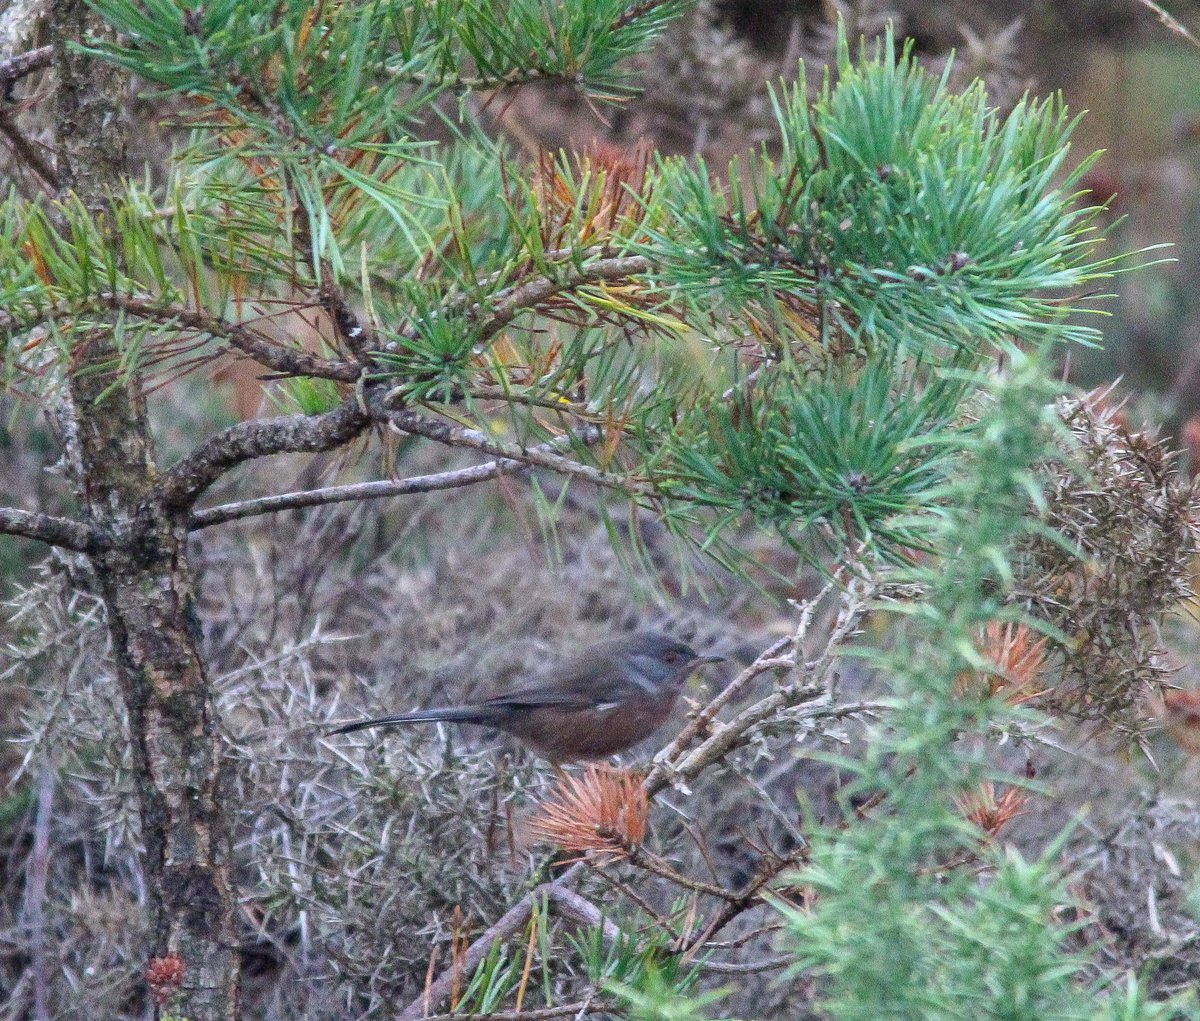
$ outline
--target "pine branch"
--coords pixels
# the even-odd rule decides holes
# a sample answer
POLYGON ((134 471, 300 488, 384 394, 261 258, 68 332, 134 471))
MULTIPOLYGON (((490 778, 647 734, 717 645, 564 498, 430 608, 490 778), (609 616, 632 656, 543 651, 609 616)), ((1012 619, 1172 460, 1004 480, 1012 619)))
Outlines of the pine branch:
MULTIPOLYGON (((434 474, 395 480, 382 480, 281 494, 226 504, 198 511, 192 515, 190 526, 193 531, 230 521, 286 510, 343 502, 427 493, 463 487, 490 480, 522 470, 526 467, 521 461, 507 459, 499 459, 475 466, 434 474)), ((531 454, 553 453, 573 440, 589 443, 598 440, 601 434, 598 429, 590 428, 533 448, 531 454)))
MULTIPOLYGON (((429 418, 408 409, 387 410, 389 391, 375 383, 326 414, 285 416, 240 423, 209 439, 173 466, 166 474, 159 493, 167 506, 181 508, 190 505, 224 473, 247 460, 283 453, 309 453, 333 450, 357 437, 374 421, 450 446, 477 450, 508 462, 544 468, 632 496, 651 496, 650 485, 580 463, 557 452, 559 442, 530 448, 490 439, 481 432, 446 421, 429 418)), ((201 528, 223 521, 284 508, 253 500, 254 507, 229 516, 199 513, 192 527, 201 528)), ((587 428, 560 441, 595 442, 603 437, 598 430, 594 438, 587 428)), ((462 485, 483 479, 463 476, 462 485)), ((284 494, 289 499, 302 500, 304 494, 284 494)), ((432 488, 453 488, 453 481, 432 488)), ((364 494, 344 497, 350 499, 368 497, 364 494)), ((316 502, 338 502, 336 497, 316 502)), ((381 491, 377 495, 400 495, 381 491)))
POLYGON ((546 451, 491 439, 482 432, 442 420, 429 418, 407 409, 384 412, 382 417, 400 431, 425 437, 448 446, 474 449, 486 454, 548 469, 635 497, 652 495, 653 488, 648 484, 581 463, 552 451, 546 451))
POLYGON ((357 381, 362 371, 362 366, 353 361, 327 359, 308 351, 278 343, 257 331, 250 323, 232 321, 203 311, 165 304, 143 297, 104 291, 81 300, 61 299, 39 309, 36 317, 25 319, 0 309, 0 332, 25 331, 54 319, 84 310, 91 306, 123 311, 136 317, 160 324, 165 328, 172 326, 205 334, 229 344, 232 348, 263 366, 285 376, 304 376, 350 383, 357 381))
MULTIPOLYGON (((490 310, 480 301, 467 306, 465 298, 449 302, 437 315, 459 314, 466 323, 482 322, 475 342, 482 343, 492 339, 522 313, 536 310, 550 299, 579 287, 600 281, 614 282, 649 272, 653 267, 652 261, 646 256, 627 256, 599 258, 575 268, 580 261, 593 251, 559 250, 546 254, 562 261, 559 265, 570 269, 559 277, 542 276, 507 287, 489 296, 490 310)), ((415 325, 409 325, 399 335, 406 340, 417 340, 421 334, 415 325)), ((496 283, 497 273, 476 281, 475 287, 480 291, 496 283)), ((394 341, 386 350, 395 349, 394 341)))
POLYGON ((624 256, 599 259, 567 274, 561 279, 542 278, 522 284, 505 293, 482 328, 482 339, 492 338, 524 311, 534 309, 553 296, 599 280, 614 281, 648 272, 652 267, 650 259, 643 256, 624 256))
POLYGON ((16 81, 50 65, 52 58, 52 45, 46 45, 16 56, 0 61, 0 93, 4 92, 16 81))
POLYGON ((337 449, 357 437, 371 424, 355 399, 349 399, 327 414, 285 416, 242 422, 207 440, 173 466, 166 474, 159 488, 159 496, 166 506, 177 509, 187 507, 228 470, 248 460, 283 453, 319 452, 337 449))
POLYGON ((8 507, 0 508, 0 533, 21 536, 79 552, 89 552, 95 550, 102 542, 101 534, 89 525, 75 520, 8 507))
POLYGON ((222 317, 195 310, 158 304, 144 299, 118 294, 107 294, 101 297, 111 307, 166 325, 174 325, 198 331, 225 340, 234 348, 265 367, 287 376, 305 376, 352 383, 360 376, 363 367, 355 362, 326 359, 307 351, 279 344, 260 334, 247 323, 231 322, 222 317))

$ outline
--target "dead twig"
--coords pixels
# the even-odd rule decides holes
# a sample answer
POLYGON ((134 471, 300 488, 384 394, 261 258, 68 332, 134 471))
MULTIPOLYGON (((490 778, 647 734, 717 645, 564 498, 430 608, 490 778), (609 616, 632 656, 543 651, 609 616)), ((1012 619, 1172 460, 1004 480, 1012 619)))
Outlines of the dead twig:
POLYGON ((554 892, 575 879, 583 869, 577 863, 553 881, 541 884, 520 900, 458 956, 454 966, 446 969, 435 979, 428 983, 425 990, 396 1016, 396 1021, 418 1021, 428 1016, 428 1010, 449 997, 462 976, 470 976, 486 957, 494 944, 515 934, 527 924, 535 906, 543 896, 554 898, 554 892))

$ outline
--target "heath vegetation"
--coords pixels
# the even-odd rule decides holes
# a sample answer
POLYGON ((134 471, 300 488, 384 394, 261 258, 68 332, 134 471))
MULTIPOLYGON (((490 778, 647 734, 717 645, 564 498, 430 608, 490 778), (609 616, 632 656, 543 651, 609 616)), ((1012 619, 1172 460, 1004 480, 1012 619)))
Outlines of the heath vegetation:
POLYGON ((1178 683, 1197 534, 1196 493, 1170 452, 1108 389, 1085 393, 1061 380, 1070 353, 1099 345, 1104 293, 1153 256, 1117 254, 1089 185, 1095 158, 1070 146, 1077 123, 1060 98, 1024 93, 1011 28, 969 38, 958 61, 920 61, 879 4, 834 4, 820 29, 777 46, 772 83, 706 5, 679 0, 373 0, 364 4, 63 0, 22 29, 23 5, 0 13, 27 46, 0 59, 0 125, 13 171, 0 211, 5 470, 30 479, 0 506, 9 593, 0 671, 8 696, 0 971, 0 1018, 549 1018, 1158 1019, 1196 1016, 1195 816, 1155 778, 1163 722, 1186 749, 1200 715, 1178 683), (496 733, 443 727, 329 736, 346 719, 481 698, 514 687, 587 642, 651 626, 727 661, 685 692, 657 742, 622 763, 558 772, 496 733), (519 113, 537 88, 550 108, 610 116, 608 140, 561 151, 544 148, 519 113), (624 136, 654 126, 692 154, 679 157, 624 136))

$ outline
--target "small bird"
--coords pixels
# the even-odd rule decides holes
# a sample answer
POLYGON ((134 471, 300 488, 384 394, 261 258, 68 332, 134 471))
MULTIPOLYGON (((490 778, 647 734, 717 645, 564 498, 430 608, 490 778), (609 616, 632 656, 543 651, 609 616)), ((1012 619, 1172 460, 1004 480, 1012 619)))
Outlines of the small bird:
POLYGON ((509 733, 552 762, 601 759, 632 747, 650 736, 665 722, 688 677, 699 665, 721 661, 724 657, 700 655, 685 643, 659 632, 640 632, 602 641, 578 652, 547 673, 539 683, 472 704, 422 710, 354 722, 339 727, 330 734, 344 734, 368 728, 418 722, 456 722, 494 728, 509 733))

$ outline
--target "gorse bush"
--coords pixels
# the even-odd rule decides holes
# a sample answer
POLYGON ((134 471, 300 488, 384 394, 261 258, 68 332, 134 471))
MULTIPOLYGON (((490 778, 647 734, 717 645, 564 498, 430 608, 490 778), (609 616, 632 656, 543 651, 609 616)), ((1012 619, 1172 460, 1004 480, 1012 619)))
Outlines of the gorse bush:
POLYGON ((945 487, 944 512, 931 527, 933 546, 953 556, 953 568, 917 568, 899 573, 925 593, 919 604, 907 607, 892 650, 866 654, 888 677, 894 700, 888 723, 873 735, 865 758, 841 764, 855 778, 844 790, 872 793, 877 805, 860 824, 817 834, 810 863, 796 879, 810 890, 810 910, 788 909, 797 969, 818 977, 820 1007, 836 1019, 884 1018, 1165 1018, 1191 1016, 1195 1004, 1145 1002, 1145 993, 1132 978, 1114 991, 1082 981, 1087 962, 1069 940, 1077 924, 1062 915, 1071 898, 1055 869, 1055 845, 1033 863, 993 839, 1005 820, 996 785, 1018 790, 1030 782, 995 769, 978 741, 1026 714, 1000 693, 962 689, 963 675, 995 668, 980 648, 980 634, 991 620, 1022 617, 1011 601, 1014 577, 1011 559, 1023 537, 1045 532, 1038 510, 1047 504, 1035 466, 1061 462, 1062 422, 1052 401, 1056 391, 1038 357, 1014 352, 1007 374, 979 382, 986 408, 974 427, 960 432, 958 470, 945 487))
MULTIPOLYGON (((1070 899, 1051 850, 1029 862, 999 838, 1031 784, 1002 764, 999 737, 1033 748, 1052 709, 1137 729, 1144 696, 1162 678, 1154 627, 1187 586, 1193 497, 1150 443, 1114 533, 1101 542, 1071 516, 1071 492, 1126 468, 1135 437, 1088 433, 1048 373, 1061 347, 1100 340, 1084 298, 1111 272, 1067 147, 1073 123, 1059 100, 1024 100, 1002 115, 976 84, 957 94, 891 38, 854 45, 842 34, 822 88, 778 84, 773 142, 722 167, 607 146, 522 161, 486 132, 481 110, 523 84, 568 83, 592 103, 620 101, 636 88, 629 64, 688 3, 447 0, 335 4, 97 0, 53 15, 56 166, 34 168, 45 196, 15 186, 0 206, 0 314, 7 384, 47 408, 66 460, 69 517, 2 508, 0 529, 72 551, 73 573, 18 597, 13 665, 41 698, 27 715, 51 806, 57 769, 104 825, 138 923, 113 938, 104 1009, 218 1020, 238 1015, 240 969, 261 955, 278 980, 253 996, 263 1016, 418 1017, 431 1013, 697 1018, 713 1012, 727 977, 739 1011, 835 1017, 1159 1018, 1181 1013, 1073 944, 1070 899), (587 816, 637 787, 588 773, 559 819, 585 860, 567 868, 529 851, 519 796, 545 774, 429 734, 378 750, 322 737, 342 700, 462 698, 464 685, 516 679, 587 631, 556 591, 588 555, 606 571, 618 560, 658 593, 657 617, 593 584, 585 606, 603 630, 704 616, 691 581, 707 578, 730 614, 782 587, 793 608, 747 636, 708 620, 700 636, 741 662, 718 696, 681 712, 643 787, 682 803, 644 838, 587 816), (567 566, 555 574, 491 538, 488 582, 446 583, 462 551, 446 539, 439 570, 411 567, 421 521, 401 514, 396 543, 360 561, 362 510, 344 528, 310 516, 292 548, 259 532, 249 566, 207 530, 289 509, 472 487, 506 476, 509 505, 534 514, 567 566), (1127 534, 1180 541, 1152 564, 1135 613, 1076 634, 1059 598, 1065 576, 1121 571, 1120 558, 1092 556, 1127 534), (198 369, 251 360, 279 414, 221 426, 171 460, 168 425, 205 384, 198 369), (130 75, 183 130, 166 166, 129 167, 120 124, 130 75), (249 495, 275 455, 349 453, 338 469, 408 476, 337 486, 314 470, 307 487, 273 497, 249 495), (327 649, 321 606, 401 641, 404 655, 345 662, 327 649), (108 634, 93 676, 65 669, 59 699, 43 678, 75 616, 91 647, 108 634), (1106 684, 1097 663, 1135 662, 1134 681, 1106 684), (1038 691, 1016 683, 1014 662, 1048 674, 1038 691), (609 538, 608 560, 589 551, 582 521, 609 538), (487 461, 450 466, 451 449, 487 461)), ((41 910, 19 938, 34 963, 33 1013, 67 1002, 79 964, 68 942, 53 967, 41 910)))

